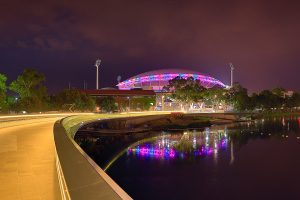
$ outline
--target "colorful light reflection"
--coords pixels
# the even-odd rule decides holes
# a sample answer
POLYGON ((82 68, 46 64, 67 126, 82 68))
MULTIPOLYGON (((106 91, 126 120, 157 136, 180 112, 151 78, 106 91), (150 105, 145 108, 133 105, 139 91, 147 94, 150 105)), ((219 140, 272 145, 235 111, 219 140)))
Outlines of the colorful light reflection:
POLYGON ((143 146, 142 147, 138 146, 135 148, 129 148, 128 151, 129 154, 134 154, 139 155, 145 157, 165 158, 174 158, 175 156, 175 150, 173 149, 164 148, 150 147, 151 148, 143 146))
POLYGON ((173 159, 177 158, 182 159, 193 157, 198 157, 209 156, 213 154, 216 154, 219 150, 227 148, 227 141, 228 141, 226 133, 222 134, 218 134, 210 133, 209 138, 206 132, 199 134, 196 138, 195 135, 191 138, 191 133, 187 133, 182 135, 164 137, 157 139, 153 142, 149 142, 141 144, 128 148, 127 155, 131 155, 139 157, 146 157, 158 159, 173 159))

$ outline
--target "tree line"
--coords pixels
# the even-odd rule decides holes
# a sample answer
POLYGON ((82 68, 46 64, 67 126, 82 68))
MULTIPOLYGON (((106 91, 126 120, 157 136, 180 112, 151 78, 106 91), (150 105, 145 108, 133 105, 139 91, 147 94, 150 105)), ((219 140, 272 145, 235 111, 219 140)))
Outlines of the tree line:
POLYGON ((192 105, 194 103, 203 102, 207 105, 210 105, 217 110, 220 105, 226 110, 230 109, 236 111, 247 111, 251 112, 256 110, 257 111, 267 112, 284 111, 291 111, 298 110, 300 106, 300 94, 296 92, 289 94, 287 92, 284 88, 275 88, 271 90, 264 90, 258 93, 249 94, 247 89, 243 87, 238 83, 234 83, 233 87, 227 88, 223 88, 216 86, 209 89, 202 86, 199 80, 197 80, 192 77, 185 79, 181 77, 177 77, 171 80, 170 80, 168 85, 164 87, 164 91, 170 93, 168 98, 170 98, 183 103, 192 105))
POLYGON ((45 81, 45 75, 33 69, 25 69, 22 74, 19 75, 16 80, 14 80, 9 84, 7 84, 7 77, 3 74, 0 73, 0 113, 15 112, 20 112, 24 111, 29 112, 41 112, 54 110, 65 111, 90 111, 94 110, 95 106, 95 100, 89 96, 75 89, 65 89, 53 95, 48 95, 46 86, 44 85, 45 81))
POLYGON ((151 105, 155 105, 155 97, 144 97, 125 99, 120 99, 117 101, 111 96, 100 98, 94 98, 74 88, 66 89, 60 91, 53 95, 48 95, 46 86, 44 85, 45 81, 45 75, 34 69, 25 69, 18 77, 9 84, 7 84, 7 77, 3 74, 0 73, 0 113, 7 113, 12 112, 19 113, 24 111, 32 113, 33 112, 58 111, 96 111, 96 106, 99 106, 101 112, 107 112, 136 111, 149 110, 151 105))
MULTIPOLYGON (((110 97, 106 97, 102 99, 95 99, 90 96, 75 89, 65 89, 53 95, 49 95, 44 84, 45 80, 45 76, 34 69, 26 69, 18 77, 9 84, 7 84, 7 77, 0 73, 0 113, 27 111, 27 112, 62 111, 94 111, 96 106, 100 106, 102 111, 109 112, 118 110, 121 111, 123 107, 128 107, 134 110, 148 110, 151 105, 155 105, 155 98, 133 98, 124 102, 120 101, 116 103, 114 98, 110 97)), ((264 90, 258 93, 249 94, 247 89, 236 83, 232 87, 228 88, 215 87, 208 89, 202 86, 200 82, 192 77, 185 79, 181 77, 177 77, 169 81, 169 84, 162 89, 169 94, 168 98, 173 99, 183 104, 190 105, 201 102, 217 110, 221 105, 225 110, 244 111, 260 111, 264 112, 283 111, 294 111, 299 109, 300 105, 300 94, 296 92, 288 94, 286 90, 282 88, 275 88, 271 90, 264 90)))

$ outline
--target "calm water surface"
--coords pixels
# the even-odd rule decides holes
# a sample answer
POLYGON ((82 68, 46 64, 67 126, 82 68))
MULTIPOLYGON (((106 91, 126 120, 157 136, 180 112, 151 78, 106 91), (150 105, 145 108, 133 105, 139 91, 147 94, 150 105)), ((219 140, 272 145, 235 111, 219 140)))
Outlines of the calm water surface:
MULTIPOLYGON (((108 167, 106 171, 133 199, 300 199, 300 118, 296 117, 257 120, 253 122, 210 127, 203 130, 187 130, 176 132, 163 132, 150 134, 123 149, 122 153, 114 157, 108 165, 98 162, 101 167, 108 167)), ((107 143, 114 151, 114 143, 107 143)), ((105 142, 102 138, 98 143, 105 142)), ((97 157, 97 153, 91 156, 97 157)))

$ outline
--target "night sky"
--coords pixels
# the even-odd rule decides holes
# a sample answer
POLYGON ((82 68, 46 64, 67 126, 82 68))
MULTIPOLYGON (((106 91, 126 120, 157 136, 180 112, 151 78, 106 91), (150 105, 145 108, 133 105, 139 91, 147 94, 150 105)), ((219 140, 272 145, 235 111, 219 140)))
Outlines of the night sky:
POLYGON ((258 91, 279 86, 292 90, 300 91, 300 2, 292 0, 276 1, 251 0, 247 1, 218 1, 210 0, 200 1, 152 0, 144 1, 140 0, 134 1, 127 0, 115 1, 56 1, 29 0, 17 1, 0 1, 0 73, 6 74, 9 78, 9 82, 16 78, 26 67, 32 67, 46 74, 48 90, 52 92, 68 87, 68 81, 74 87, 82 88, 84 80, 88 82, 88 88, 95 88, 95 70, 94 63, 97 58, 102 59, 100 74, 100 87, 114 86, 117 82, 117 76, 121 75, 123 80, 140 73, 151 70, 166 68, 179 68, 196 70, 210 75, 229 85, 230 80, 229 61, 235 65, 235 80, 251 91, 258 91))

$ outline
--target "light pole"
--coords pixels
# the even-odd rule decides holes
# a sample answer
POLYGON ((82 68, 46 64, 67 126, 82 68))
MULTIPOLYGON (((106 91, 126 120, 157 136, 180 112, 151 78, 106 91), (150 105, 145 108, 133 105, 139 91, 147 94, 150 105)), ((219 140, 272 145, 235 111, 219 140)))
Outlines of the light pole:
POLYGON ((229 63, 229 64, 231 71, 231 85, 229 86, 233 87, 233 75, 234 67, 232 63, 229 63))
POLYGON ((130 112, 130 97, 129 96, 127 97, 128 101, 128 112, 130 112))
POLYGON ((97 67, 96 78, 96 90, 100 89, 99 88, 99 67, 101 63, 101 60, 99 59, 97 59, 95 63, 96 69, 97 67))
POLYGON ((164 100, 165 96, 163 94, 162 97, 162 106, 161 110, 164 111, 164 100))

